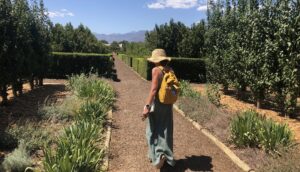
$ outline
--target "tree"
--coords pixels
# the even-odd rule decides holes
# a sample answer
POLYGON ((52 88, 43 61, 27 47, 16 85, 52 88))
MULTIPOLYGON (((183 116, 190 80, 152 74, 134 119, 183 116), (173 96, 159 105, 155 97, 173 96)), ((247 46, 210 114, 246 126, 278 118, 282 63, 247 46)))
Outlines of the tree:
POLYGON ((110 44, 110 47, 111 51, 115 52, 119 52, 120 51, 120 47, 118 42, 114 41, 110 44))
POLYGON ((184 33, 182 41, 179 44, 178 50, 179 52, 179 56, 186 57, 200 58, 205 56, 205 40, 204 36, 206 31, 206 28, 204 20, 201 21, 201 22, 197 24, 193 24, 191 28, 186 30, 188 31, 184 33))
POLYGON ((188 30, 186 26, 183 23, 179 22, 175 22, 172 18, 169 23, 166 23, 160 26, 156 25, 153 31, 149 32, 147 32, 145 36, 146 43, 149 47, 150 49, 161 48, 165 49, 166 53, 170 56, 177 57, 181 54, 179 54, 179 49, 180 45, 179 45, 183 39, 184 35, 188 30))
POLYGON ((56 25, 51 27, 51 46, 53 50, 53 51, 64 52, 75 52, 96 53, 107 53, 108 51, 103 42, 97 40, 96 36, 92 33, 90 29, 82 24, 81 24, 76 28, 75 29, 71 23, 67 23, 64 27, 60 24, 54 24, 56 25))
POLYGON ((23 85, 23 79, 24 77, 28 77, 30 74, 30 63, 31 55, 33 54, 33 50, 31 45, 32 41, 32 38, 30 30, 30 26, 32 22, 32 16, 27 0, 18 0, 14 1, 12 13, 14 20, 14 26, 16 30, 14 43, 15 51, 14 57, 15 57, 13 61, 15 64, 15 71, 12 76, 13 82, 12 80, 13 92, 16 97, 17 93, 22 95, 23 85))
POLYGON ((11 15, 12 9, 12 5, 10 0, 0 0, 0 49, 1 47, 0 54, 0 74, 1 72, 0 79, 0 94, 2 98, 2 103, 5 104, 7 103, 7 85, 9 84, 12 72, 12 57, 13 41, 14 31, 12 13, 11 15))

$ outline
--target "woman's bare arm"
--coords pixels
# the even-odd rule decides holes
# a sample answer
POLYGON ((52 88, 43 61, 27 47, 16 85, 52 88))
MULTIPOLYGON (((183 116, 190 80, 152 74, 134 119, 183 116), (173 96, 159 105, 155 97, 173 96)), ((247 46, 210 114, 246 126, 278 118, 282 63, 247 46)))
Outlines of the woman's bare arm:
POLYGON ((161 72, 162 71, 158 68, 156 67, 152 69, 152 80, 151 87, 148 98, 147 99, 146 104, 150 105, 153 101, 158 90, 158 85, 161 72))

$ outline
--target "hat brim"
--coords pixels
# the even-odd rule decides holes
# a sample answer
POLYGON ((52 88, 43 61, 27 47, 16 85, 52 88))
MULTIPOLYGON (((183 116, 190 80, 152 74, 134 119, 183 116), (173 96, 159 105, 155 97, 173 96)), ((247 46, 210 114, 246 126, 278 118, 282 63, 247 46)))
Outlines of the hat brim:
POLYGON ((161 56, 157 57, 154 57, 156 58, 151 57, 147 59, 149 62, 158 63, 165 60, 171 61, 171 58, 170 57, 166 57, 161 56))

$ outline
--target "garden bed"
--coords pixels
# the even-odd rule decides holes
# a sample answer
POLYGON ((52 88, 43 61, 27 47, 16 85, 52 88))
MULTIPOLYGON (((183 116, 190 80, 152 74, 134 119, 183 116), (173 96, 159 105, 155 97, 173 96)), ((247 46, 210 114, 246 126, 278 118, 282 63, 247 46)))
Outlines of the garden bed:
MULTIPOLYGON (((224 143, 229 147, 244 161, 257 171, 295 171, 299 171, 300 168, 299 163, 294 164, 292 163, 299 162, 300 154, 299 149, 296 147, 290 148, 287 152, 283 151, 281 152, 280 156, 276 153, 267 153, 263 150, 258 148, 237 148, 232 142, 230 138, 231 134, 230 129, 230 124, 233 118, 237 116, 238 112, 232 110, 226 106, 223 105, 223 101, 221 99, 221 106, 217 107, 210 102, 207 97, 203 95, 204 94, 203 90, 204 87, 202 86, 202 95, 199 94, 200 100, 195 101, 196 96, 190 93, 187 95, 181 97, 177 103, 180 109, 184 111, 186 115, 199 123, 206 128, 224 143), (289 158, 287 157, 292 151, 294 155, 289 158)), ((246 108, 242 110, 248 110, 246 108)), ((223 94, 221 97, 224 98, 223 94)))
POLYGON ((49 172, 52 171, 64 171, 81 170, 96 171, 100 169, 103 159, 105 153, 104 138, 107 111, 111 108, 114 101, 114 91, 108 84, 98 78, 94 74, 88 77, 81 75, 71 77, 66 90, 65 81, 62 83, 56 83, 51 80, 46 80, 46 85, 27 93, 20 97, 13 100, 10 106, 1 108, 2 116, 3 120, 1 128, 5 128, 0 135, 2 137, 0 141, 0 170, 24 171, 27 166, 35 169, 49 172))

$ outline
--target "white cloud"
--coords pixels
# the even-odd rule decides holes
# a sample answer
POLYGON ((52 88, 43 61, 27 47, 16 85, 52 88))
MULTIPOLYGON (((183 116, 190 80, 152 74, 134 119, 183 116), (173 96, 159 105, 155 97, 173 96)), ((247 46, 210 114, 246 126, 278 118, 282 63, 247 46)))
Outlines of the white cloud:
POLYGON ((66 9, 62 9, 58 11, 50 11, 46 14, 51 18, 59 17, 62 18, 67 17, 71 17, 75 16, 74 13, 73 13, 70 11, 66 9))
POLYGON ((151 3, 147 5, 149 7, 147 8, 156 9, 173 8, 176 9, 186 9, 196 7, 198 4, 198 0, 156 0, 156 2, 151 3))
POLYGON ((206 11, 207 9, 207 5, 201 5, 196 9, 199 11, 206 11))
POLYGON ((161 3, 157 2, 156 3, 148 4, 148 8, 153 9, 164 9, 165 7, 165 5, 161 3))

